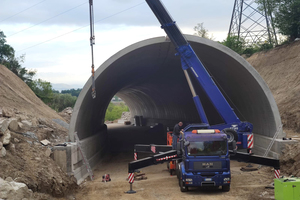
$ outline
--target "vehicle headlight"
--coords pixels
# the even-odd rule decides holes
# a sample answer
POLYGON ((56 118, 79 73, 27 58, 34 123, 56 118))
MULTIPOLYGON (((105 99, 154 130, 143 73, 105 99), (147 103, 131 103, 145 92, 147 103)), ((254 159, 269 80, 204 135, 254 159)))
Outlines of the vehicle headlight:
POLYGON ((229 178, 224 178, 224 181, 229 181, 231 179, 229 178))
POLYGON ((190 178, 186 178, 186 181, 192 182, 193 180, 190 178))

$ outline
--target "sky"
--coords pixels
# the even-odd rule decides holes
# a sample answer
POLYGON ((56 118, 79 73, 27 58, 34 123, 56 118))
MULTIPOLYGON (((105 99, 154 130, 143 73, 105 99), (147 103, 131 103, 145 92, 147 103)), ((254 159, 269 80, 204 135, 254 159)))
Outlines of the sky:
MULTIPOLYGON (((25 54, 25 61, 22 66, 28 69, 35 69, 37 73, 34 79, 40 79, 51 82, 53 84, 66 84, 74 88, 82 88, 91 75, 91 56, 89 18, 89 0, 0 0, 0 29, 6 36, 7 43, 15 49, 17 57, 25 54)), ((144 0, 94 0, 95 42, 94 50, 95 64, 96 70, 104 62, 116 53, 126 47, 132 44, 152 37, 165 36, 165 32, 161 29, 158 21, 144 0)), ((181 30, 185 34, 195 34, 193 28, 199 23, 204 23, 204 27, 212 34, 216 41, 223 41, 227 35, 231 18, 234 0, 216 0, 212 1, 202 0, 161 0, 181 30)))

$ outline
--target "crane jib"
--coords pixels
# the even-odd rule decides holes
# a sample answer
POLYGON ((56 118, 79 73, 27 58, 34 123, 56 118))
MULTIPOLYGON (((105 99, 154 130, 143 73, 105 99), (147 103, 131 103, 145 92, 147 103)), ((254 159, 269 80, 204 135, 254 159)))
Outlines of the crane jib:
MULTIPOLYGON (((191 46, 183 35, 175 22, 169 14, 160 0, 145 0, 155 15, 168 36, 175 47, 177 51, 180 56, 183 70, 191 69, 192 73, 196 78, 200 85, 206 93, 212 103, 222 118, 225 124, 241 123, 240 119, 237 116, 225 98, 204 66, 199 59, 194 51, 191 46)), ((189 86, 194 98, 195 105, 202 122, 208 122, 205 114, 200 100, 195 93, 194 87, 191 83, 189 86)), ((189 82, 190 77, 186 75, 187 81, 189 82)))

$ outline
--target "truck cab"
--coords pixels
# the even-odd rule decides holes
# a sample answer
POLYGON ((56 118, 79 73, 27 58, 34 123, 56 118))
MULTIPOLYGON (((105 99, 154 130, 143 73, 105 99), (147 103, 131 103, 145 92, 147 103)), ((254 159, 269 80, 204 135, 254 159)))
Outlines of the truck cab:
POLYGON ((229 191, 230 189, 231 176, 230 167, 229 151, 227 139, 227 135, 219 130, 209 129, 192 130, 192 132, 188 128, 185 132, 184 137, 180 142, 180 149, 182 156, 182 162, 178 163, 178 168, 177 175, 179 179, 179 183, 181 191, 184 192, 188 190, 188 187, 217 187, 222 186, 223 191, 229 191))

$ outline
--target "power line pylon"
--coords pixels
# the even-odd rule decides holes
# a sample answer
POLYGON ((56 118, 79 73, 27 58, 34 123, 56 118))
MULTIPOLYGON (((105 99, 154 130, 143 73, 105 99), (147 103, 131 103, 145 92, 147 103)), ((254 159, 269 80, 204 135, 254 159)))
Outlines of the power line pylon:
POLYGON ((272 16, 271 12, 267 9, 268 5, 268 0, 263 0, 263 11, 259 10, 256 2, 255 4, 255 0, 235 0, 232 15, 228 36, 238 36, 238 39, 243 38, 247 45, 262 43, 268 43, 272 45, 277 45, 277 39, 275 30, 274 26, 272 22, 272 16))

